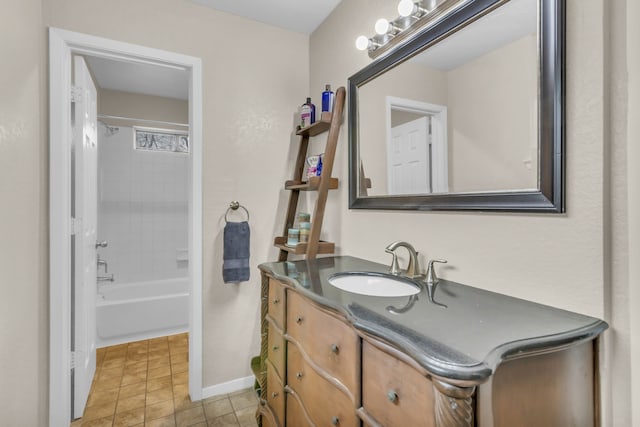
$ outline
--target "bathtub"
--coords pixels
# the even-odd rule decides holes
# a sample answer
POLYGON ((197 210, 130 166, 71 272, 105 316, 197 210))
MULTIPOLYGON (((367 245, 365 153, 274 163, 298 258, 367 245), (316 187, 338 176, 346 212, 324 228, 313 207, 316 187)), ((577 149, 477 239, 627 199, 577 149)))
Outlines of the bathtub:
POLYGON ((107 284, 101 283, 98 288, 96 307, 97 347, 102 347, 180 333, 188 331, 189 308, 189 293, 188 278, 122 284, 107 284))

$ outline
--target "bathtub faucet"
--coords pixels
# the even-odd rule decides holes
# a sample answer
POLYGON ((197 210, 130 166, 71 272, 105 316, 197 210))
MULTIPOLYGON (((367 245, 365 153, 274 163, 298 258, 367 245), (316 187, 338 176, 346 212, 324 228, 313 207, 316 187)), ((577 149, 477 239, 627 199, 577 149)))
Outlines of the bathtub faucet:
POLYGON ((114 282, 114 275, 112 274, 109 276, 98 276, 97 279, 98 282, 106 282, 104 281, 114 282))

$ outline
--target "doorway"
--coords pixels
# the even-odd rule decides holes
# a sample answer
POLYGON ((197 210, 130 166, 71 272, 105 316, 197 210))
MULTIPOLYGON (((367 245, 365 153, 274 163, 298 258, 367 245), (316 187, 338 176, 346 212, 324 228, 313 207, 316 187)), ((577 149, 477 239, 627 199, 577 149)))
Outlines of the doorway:
POLYGON ((192 400, 199 400, 202 396, 202 310, 201 305, 202 277, 202 68, 200 59, 193 57, 53 28, 49 30, 50 98, 50 380, 49 425, 53 427, 68 426, 72 418, 72 385, 75 357, 71 352, 73 339, 71 332, 73 310, 71 304, 74 287, 71 267, 74 257, 71 239, 78 225, 74 223, 71 210, 72 192, 72 159, 71 102, 74 95, 72 84, 72 59, 74 55, 82 55, 134 64, 143 64, 171 69, 178 69, 188 73, 189 165, 188 224, 188 243, 186 249, 189 255, 188 275, 189 283, 188 307, 189 353, 189 390, 192 400))
POLYGON ((446 193, 449 187, 448 176, 447 110, 447 106, 427 103, 410 99, 386 96, 386 130, 387 152, 387 183, 390 194, 413 194, 446 193))

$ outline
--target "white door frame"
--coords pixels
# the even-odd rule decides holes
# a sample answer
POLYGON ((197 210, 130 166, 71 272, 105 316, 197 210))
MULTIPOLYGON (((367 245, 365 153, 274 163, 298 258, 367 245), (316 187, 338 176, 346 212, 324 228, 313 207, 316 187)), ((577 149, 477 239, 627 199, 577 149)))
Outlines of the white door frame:
POLYGON ((182 69, 190 73, 189 98, 190 147, 189 242, 189 275, 190 283, 189 312, 189 392, 193 400, 201 400, 202 394, 202 171, 202 64, 199 58, 54 28, 49 28, 49 34, 50 160, 49 164, 50 194, 49 198, 50 228, 50 336, 49 427, 67 427, 71 419, 70 332, 71 309, 70 304, 70 234, 71 229, 70 194, 70 176, 71 132, 70 122, 71 88, 71 58, 74 53, 182 69))
POLYGON ((442 105, 433 104, 391 96, 386 96, 386 135, 387 147, 389 147, 391 139, 391 114, 393 110, 409 112, 428 115, 432 116, 431 125, 431 144, 432 148, 431 153, 431 185, 433 193, 448 192, 448 160, 447 125, 447 107, 442 105))

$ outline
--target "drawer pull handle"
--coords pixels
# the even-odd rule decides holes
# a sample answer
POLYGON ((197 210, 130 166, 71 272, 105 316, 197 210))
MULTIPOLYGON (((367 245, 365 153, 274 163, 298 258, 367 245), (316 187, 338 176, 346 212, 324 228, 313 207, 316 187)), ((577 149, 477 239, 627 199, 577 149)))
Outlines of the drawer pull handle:
POLYGON ((274 305, 279 303, 280 301, 280 299, 278 298, 274 298, 272 302, 273 302, 274 305))
POLYGON ((299 379, 300 379, 304 376, 303 372, 297 372, 296 374, 296 378, 299 379))
POLYGON ((272 398, 275 398, 279 396, 279 393, 277 392, 272 392, 271 394, 272 398))
POLYGON ((296 321, 296 323, 301 324, 303 321, 303 317, 299 316, 297 316, 296 321))
POLYGON ((397 402, 398 398, 398 397, 397 393, 393 390, 389 390, 387 393, 387 397, 390 402, 395 403, 397 402))
POLYGON ((275 345, 272 347, 273 352, 274 351, 275 351, 279 350, 279 346, 275 345))
POLYGON ((331 352, 335 354, 338 354, 339 353, 339 349, 338 345, 334 344, 332 344, 331 347, 331 352))
POLYGON ((334 416, 331 421, 332 425, 336 426, 339 425, 339 418, 336 416, 334 416))

